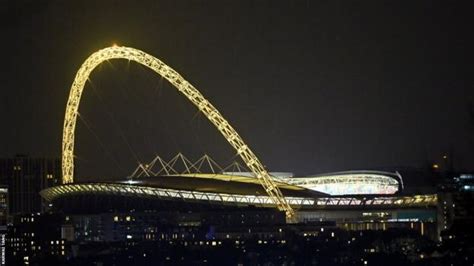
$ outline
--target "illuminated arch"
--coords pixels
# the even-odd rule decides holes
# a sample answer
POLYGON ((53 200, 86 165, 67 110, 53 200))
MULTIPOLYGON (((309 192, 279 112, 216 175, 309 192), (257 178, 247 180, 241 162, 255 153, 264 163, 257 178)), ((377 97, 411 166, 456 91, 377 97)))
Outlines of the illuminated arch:
POLYGON ((294 212, 269 174, 259 160, 246 144, 235 130, 209 101, 207 101, 199 91, 184 79, 181 75, 158 59, 142 51, 128 47, 120 47, 114 46, 97 51, 92 54, 82 65, 77 73, 71 88, 69 97, 66 108, 65 118, 63 131, 62 154, 62 163, 63 183, 72 183, 74 179, 74 143, 76 122, 79 104, 84 86, 90 74, 94 68, 103 62, 110 59, 126 59, 134 61, 151 69, 169 81, 174 87, 191 101, 215 126, 237 152, 245 163, 258 179, 268 194, 281 211, 285 211, 288 218, 293 218, 294 212))

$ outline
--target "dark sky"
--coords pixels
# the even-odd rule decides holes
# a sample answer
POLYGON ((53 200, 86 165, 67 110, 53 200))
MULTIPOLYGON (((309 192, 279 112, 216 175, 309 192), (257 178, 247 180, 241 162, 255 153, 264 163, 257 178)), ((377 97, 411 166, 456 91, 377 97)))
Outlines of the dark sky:
MULTIPOLYGON (((63 117, 70 86, 80 65, 92 52, 116 43, 141 49, 159 58, 179 72, 208 98, 231 123, 270 170, 309 173, 355 169, 422 167, 427 160, 440 161, 442 154, 452 150, 457 168, 474 169, 474 125, 469 125, 468 104, 474 102, 473 73, 472 9, 460 2, 428 1, 5 1, 0 3, 2 60, 0 79, 0 157, 12 156, 17 153, 52 157, 60 155, 63 117)), ((196 158, 205 151, 223 164, 230 162, 235 153, 204 117, 168 83, 139 65, 116 60, 104 64, 94 71, 84 93, 80 108, 82 120, 78 123, 76 143, 78 173, 83 176, 127 175, 138 161, 150 161, 155 153, 168 157, 179 151, 196 158)))

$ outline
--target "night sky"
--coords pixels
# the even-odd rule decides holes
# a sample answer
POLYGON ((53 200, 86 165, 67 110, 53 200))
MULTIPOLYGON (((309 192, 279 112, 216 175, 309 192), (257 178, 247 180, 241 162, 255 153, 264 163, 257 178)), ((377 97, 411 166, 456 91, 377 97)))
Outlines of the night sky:
MULTIPOLYGON (((444 154, 453 155, 455 168, 474 169, 474 123, 470 122, 468 105, 474 102, 473 72, 472 9, 460 2, 431 1, 36 1, 0 1, 2 63, 0 75, 0 157, 10 157, 20 153, 43 157, 60 157, 62 127, 66 102, 75 73, 90 54, 113 43, 140 49, 163 60, 197 88, 216 106, 271 171, 289 171, 306 174, 355 169, 395 169, 409 167, 424 167, 428 161, 439 162, 444 154)), ((157 153, 167 158, 180 151, 194 159, 207 152, 223 165, 235 159, 235 153, 203 115, 163 79, 136 63, 116 60, 105 63, 93 72, 82 98, 76 138, 77 170, 79 176, 123 176, 131 172, 138 161, 149 161, 157 153)))

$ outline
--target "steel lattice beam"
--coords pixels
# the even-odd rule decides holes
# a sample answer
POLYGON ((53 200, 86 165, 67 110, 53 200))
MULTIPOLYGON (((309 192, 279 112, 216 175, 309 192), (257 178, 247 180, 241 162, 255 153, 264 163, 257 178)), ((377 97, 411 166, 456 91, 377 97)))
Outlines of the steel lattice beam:
POLYGON ((245 143, 236 131, 224 118, 219 112, 197 89, 184 79, 181 75, 158 59, 142 51, 128 47, 120 47, 114 46, 97 51, 88 58, 86 60, 78 71, 71 88, 66 110, 63 133, 62 154, 62 161, 63 183, 72 183, 74 179, 74 145, 76 120, 81 97, 84 86, 89 76, 93 69, 103 62, 112 59, 127 59, 143 65, 151 69, 169 81, 174 87, 191 101, 210 121, 219 131, 236 151, 248 167, 256 176, 270 197, 280 210, 285 211, 288 218, 294 217, 294 211, 283 196, 280 190, 275 183, 260 161, 245 143))
MULTIPOLYGON (((194 191, 155 187, 118 183, 102 183, 78 184, 76 183, 51 187, 43 190, 40 193, 43 198, 49 201, 68 195, 92 194, 115 195, 156 198, 175 200, 177 199, 236 204, 248 204, 269 207, 276 205, 270 197, 266 196, 249 195, 209 192, 194 191)), ((427 194, 425 195, 399 196, 385 197, 384 196, 371 198, 359 197, 334 197, 316 198, 296 197, 285 197, 287 202, 295 208, 309 207, 315 209, 334 206, 335 207, 366 206, 377 206, 402 208, 419 207, 437 207, 438 198, 436 194, 427 194)))

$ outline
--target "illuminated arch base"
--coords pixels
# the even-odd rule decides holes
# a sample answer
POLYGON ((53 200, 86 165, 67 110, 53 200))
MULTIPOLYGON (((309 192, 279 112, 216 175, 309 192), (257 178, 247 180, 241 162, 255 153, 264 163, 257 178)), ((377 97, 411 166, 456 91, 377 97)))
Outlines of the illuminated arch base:
POLYGON ((94 68, 103 62, 110 59, 126 59, 134 61, 143 65, 151 69, 169 81, 174 87, 191 101, 215 126, 237 152, 245 163, 258 179, 270 197, 278 207, 281 210, 286 212, 287 217, 291 219, 295 215, 293 210, 283 196, 280 190, 274 182, 259 160, 246 144, 235 130, 223 117, 213 105, 203 97, 199 91, 184 79, 181 75, 158 59, 142 51, 128 47, 120 47, 114 46, 97 51, 86 60, 78 71, 72 86, 67 104, 63 132, 62 155, 62 161, 63 183, 72 183, 74 171, 74 143, 76 122, 79 104, 84 86, 90 74, 94 68))

